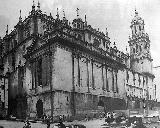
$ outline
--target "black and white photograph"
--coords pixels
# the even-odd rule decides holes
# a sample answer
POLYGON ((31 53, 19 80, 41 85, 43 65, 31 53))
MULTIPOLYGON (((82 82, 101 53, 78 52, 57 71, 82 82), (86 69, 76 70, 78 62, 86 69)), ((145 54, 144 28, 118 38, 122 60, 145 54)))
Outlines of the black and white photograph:
POLYGON ((0 0, 0 128, 160 128, 160 0, 0 0))

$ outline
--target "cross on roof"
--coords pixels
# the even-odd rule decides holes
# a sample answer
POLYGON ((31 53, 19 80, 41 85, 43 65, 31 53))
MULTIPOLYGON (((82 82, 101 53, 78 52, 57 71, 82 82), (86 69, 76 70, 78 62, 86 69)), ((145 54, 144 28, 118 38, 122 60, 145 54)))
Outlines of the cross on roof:
POLYGON ((59 15, 58 8, 57 9, 57 16, 56 14, 57 18, 58 19, 59 19, 59 15))
POLYGON ((78 7, 76 11, 77 11, 77 18, 79 15, 79 11, 78 13, 79 9, 78 7))
POLYGON ((63 13, 65 19, 65 12, 63 8, 63 13))

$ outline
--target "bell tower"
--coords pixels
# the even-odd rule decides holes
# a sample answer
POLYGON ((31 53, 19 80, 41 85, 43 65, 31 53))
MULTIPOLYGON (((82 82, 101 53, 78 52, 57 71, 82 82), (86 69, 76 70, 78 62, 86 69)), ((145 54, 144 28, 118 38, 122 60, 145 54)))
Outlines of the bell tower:
POLYGON ((135 9, 135 15, 131 22, 131 26, 130 26, 132 33, 131 37, 129 37, 129 41, 128 41, 130 48, 130 57, 131 55, 130 61, 131 69, 134 71, 141 73, 147 73, 152 74, 152 63, 153 59, 151 58, 150 47, 150 41, 149 37, 147 33, 145 33, 144 25, 144 20, 140 17, 139 16, 137 11, 135 9))

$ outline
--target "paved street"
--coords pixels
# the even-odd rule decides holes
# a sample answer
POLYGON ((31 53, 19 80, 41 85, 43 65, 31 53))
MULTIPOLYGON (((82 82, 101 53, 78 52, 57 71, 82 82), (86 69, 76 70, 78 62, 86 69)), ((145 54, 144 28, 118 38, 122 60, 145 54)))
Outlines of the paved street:
MULTIPOLYGON (((0 126, 4 126, 4 128, 23 128, 24 124, 23 122, 13 121, 0 120, 0 126)), ((88 128, 100 128, 103 123, 104 123, 104 119, 101 120, 99 119, 95 120, 87 121, 76 122, 75 120, 74 123, 79 123, 83 124, 88 128)), ((31 123, 31 127, 34 128, 46 128, 47 126, 46 124, 38 123, 31 123)), ((157 128, 160 128, 160 124, 159 126, 158 123, 156 124, 147 124, 146 126, 149 128, 154 128, 152 127, 157 126, 157 128)), ((51 124, 51 127, 49 128, 52 128, 54 125, 55 124, 51 124)), ((67 122, 66 124, 68 124, 67 122)))
MULTIPOLYGON (((24 124, 23 122, 12 121, 0 120, 0 126, 4 126, 4 128, 23 128, 24 124)), ((101 119, 96 119, 98 120, 86 121, 88 122, 84 121, 80 122, 74 121, 74 123, 80 123, 85 125, 86 126, 88 127, 86 128, 100 128, 101 124, 105 123, 104 122, 104 119, 100 120, 101 119)), ((32 128, 44 128, 48 126, 46 124, 38 123, 31 123, 32 128)), ((51 124, 51 128, 55 125, 53 124, 51 124)), ((68 124, 67 122, 66 124, 68 124)))

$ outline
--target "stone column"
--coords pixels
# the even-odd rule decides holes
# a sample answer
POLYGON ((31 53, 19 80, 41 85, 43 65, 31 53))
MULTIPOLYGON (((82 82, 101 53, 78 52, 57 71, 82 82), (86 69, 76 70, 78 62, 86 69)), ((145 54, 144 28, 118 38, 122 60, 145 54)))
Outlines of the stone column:
POLYGON ((92 88, 94 89, 95 88, 94 84, 94 80, 93 67, 93 59, 91 63, 92 65, 92 88))
POLYGON ((118 87, 117 80, 117 76, 118 70, 116 70, 116 92, 118 93, 119 92, 118 87))
POLYGON ((81 83, 80 82, 80 70, 79 59, 79 55, 78 58, 78 84, 79 88, 81 83))
POLYGON ((105 65, 106 73, 106 90, 109 91, 108 80, 108 74, 107 76, 108 71, 108 67, 106 66, 105 65))
POLYGON ((53 120, 53 112, 54 108, 53 103, 53 89, 52 85, 53 87, 52 82, 52 67, 53 69, 52 62, 52 52, 50 50, 49 48, 49 63, 50 67, 49 65, 50 69, 49 71, 51 72, 49 72, 50 76, 50 80, 49 78, 50 82, 50 96, 51 108, 51 112, 52 122, 53 120))
POLYGON ((89 87, 89 73, 88 64, 89 60, 87 58, 86 66, 87 64, 87 81, 88 93, 90 92, 89 87))
MULTIPOLYGON (((76 112, 75 103, 75 90, 74 79, 75 81, 74 74, 74 53, 72 53, 72 86, 71 99, 71 111, 73 116, 75 116, 76 112)), ((78 77, 78 79, 79 79, 79 78, 78 77)))
POLYGON ((103 64, 102 67, 102 83, 103 81, 102 86, 102 90, 104 90, 105 89, 104 84, 104 78, 103 71, 104 73, 103 68, 103 64))
POLYGON ((114 94, 114 75, 113 71, 114 71, 112 67, 112 90, 114 94))

